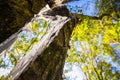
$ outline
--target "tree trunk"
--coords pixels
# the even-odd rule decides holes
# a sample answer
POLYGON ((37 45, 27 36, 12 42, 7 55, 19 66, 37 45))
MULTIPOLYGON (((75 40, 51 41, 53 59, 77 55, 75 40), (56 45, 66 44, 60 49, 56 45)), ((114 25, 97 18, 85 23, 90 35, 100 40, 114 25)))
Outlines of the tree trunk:
POLYGON ((67 51, 69 47, 69 45, 70 35, 73 28, 73 25, 70 29, 69 25, 68 27, 67 24, 70 24, 68 23, 67 22, 66 26, 63 27, 65 28, 62 28, 59 34, 55 39, 43 53, 39 56, 38 56, 36 60, 31 64, 30 65, 26 71, 22 73, 22 75, 16 80, 63 80, 62 76, 63 74, 63 69, 65 61, 65 59, 67 55, 67 51))
MULTIPOLYGON (((33 49, 25 56, 18 62, 16 66, 9 75, 8 77, 11 77, 12 80, 62 80, 63 69, 65 61, 65 59, 67 55, 67 51, 69 47, 69 44, 70 36, 75 25, 75 22, 73 18, 70 22, 69 19, 70 15, 68 9, 67 11, 66 7, 62 7, 58 6, 60 7, 52 8, 51 10, 47 10, 42 14, 41 12, 39 15, 46 19, 46 17, 54 23, 50 23, 54 28, 52 32, 50 33, 49 31, 48 35, 46 35, 37 47, 33 47, 33 49), (39 50, 35 52, 34 51, 35 49, 39 50), (60 24, 55 24, 58 23, 60 24), (51 18, 52 16, 52 20, 51 18), (63 26, 64 24, 64 28, 63 26)), ((3 11, 1 12, 0 13, 0 43, 2 42, 9 37, 9 36, 18 31, 18 32, 11 37, 1 45, 0 46, 0 52, 1 52, 9 47, 6 46, 10 46, 13 43, 19 32, 18 29, 19 30, 26 22, 28 20, 44 6, 45 6, 46 2, 45 1, 37 0, 4 0, 6 1, 0 0, 0 11, 3 11)), ((67 1, 69 0, 65 0, 67 1)))
POLYGON ((67 53, 68 47, 69 49, 69 44, 70 36, 74 27, 75 27, 75 21, 73 18, 72 21, 69 21, 71 15, 65 6, 60 6, 58 7, 57 7, 50 9, 43 8, 37 16, 38 16, 37 18, 43 19, 47 21, 52 27, 50 32, 49 32, 43 37, 41 41, 39 41, 37 46, 33 46, 33 47, 30 52, 26 55, 20 60, 12 71, 9 75, 8 77, 11 77, 12 80, 62 80, 63 67, 64 67, 65 60, 67 53), (63 26, 64 24, 66 25, 63 28, 63 26), (68 22, 67 24, 66 24, 65 23, 68 22))

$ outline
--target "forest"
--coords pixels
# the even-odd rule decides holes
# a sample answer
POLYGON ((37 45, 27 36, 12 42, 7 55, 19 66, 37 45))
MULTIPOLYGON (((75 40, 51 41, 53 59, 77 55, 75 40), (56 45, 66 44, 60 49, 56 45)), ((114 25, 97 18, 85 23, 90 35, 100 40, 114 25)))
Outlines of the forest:
POLYGON ((0 0, 0 80, 120 80, 120 0, 0 0))

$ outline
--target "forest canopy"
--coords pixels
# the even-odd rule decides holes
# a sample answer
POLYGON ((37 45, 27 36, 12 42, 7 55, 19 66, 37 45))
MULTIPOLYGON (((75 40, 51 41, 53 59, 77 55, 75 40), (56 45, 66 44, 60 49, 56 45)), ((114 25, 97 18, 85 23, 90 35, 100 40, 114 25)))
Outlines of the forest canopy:
POLYGON ((119 39, 120 35, 120 27, 117 26, 120 26, 120 21, 119 21, 114 24, 110 21, 109 22, 109 17, 106 16, 102 19, 104 20, 92 20, 88 17, 82 17, 84 18, 82 22, 78 24, 77 25, 72 34, 72 38, 70 43, 71 45, 71 47, 69 51, 68 57, 66 60, 67 63, 74 65, 74 64, 78 64, 79 67, 82 71, 85 77, 84 79, 87 80, 107 80, 111 79, 112 80, 116 80, 120 79, 120 59, 120 51, 119 53, 120 47, 119 39))

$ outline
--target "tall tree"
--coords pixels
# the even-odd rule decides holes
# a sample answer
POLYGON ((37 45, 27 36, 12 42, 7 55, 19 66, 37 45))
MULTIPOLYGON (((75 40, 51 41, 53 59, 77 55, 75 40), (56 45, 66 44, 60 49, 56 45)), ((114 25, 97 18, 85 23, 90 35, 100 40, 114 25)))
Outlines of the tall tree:
MULTIPOLYGON (((47 15, 47 19, 45 20, 49 19, 48 21, 52 20, 50 24, 51 27, 50 32, 46 33, 42 39, 40 41, 36 47, 36 45, 30 50, 26 56, 24 56, 22 60, 20 60, 14 69, 10 74, 10 78, 12 75, 12 79, 24 80, 26 79, 31 80, 35 79, 36 80, 40 80, 38 79, 45 80, 49 79, 52 80, 61 80, 62 78, 62 73, 64 65, 66 54, 67 56, 67 51, 69 47, 68 48, 70 37, 70 35, 72 31, 74 26, 75 26, 74 23, 71 23, 71 25, 68 30, 68 28, 67 24, 70 24, 70 22, 66 24, 67 25, 63 27, 63 25, 70 19, 66 16, 65 18, 65 15, 69 15, 68 11, 65 10, 68 10, 64 7, 57 7, 52 10, 48 11, 49 15, 47 15), (64 17, 62 16, 60 16, 61 13, 64 13, 64 17), (60 13, 59 11, 57 10, 60 10, 60 13), (62 11, 63 9, 63 12, 61 12, 62 11), (58 15, 59 13, 59 16, 56 15, 58 15), (59 22, 59 26, 58 24, 59 22), (54 38, 54 42, 53 40, 54 38), (34 61, 35 59, 35 63, 34 61), (34 78, 33 76, 34 74, 34 78), (57 19, 54 19, 55 18, 57 19)), ((41 16, 45 18, 45 15, 41 16)), ((41 11, 43 11, 42 9, 41 11)), ((41 12, 40 14, 42 14, 41 12)))
MULTIPOLYGON (((16 33, 12 35, 9 39, 1 44, 1 52, 5 50, 9 47, 5 47, 10 43, 11 43, 9 46, 16 41, 16 38, 14 42, 14 38, 18 37, 18 33, 22 31, 22 32, 29 27, 30 28, 32 24, 30 24, 39 18, 46 21, 49 26, 51 26, 51 28, 49 32, 45 34, 41 40, 39 41, 37 46, 33 46, 33 48, 29 51, 27 55, 24 56, 21 60, 17 62, 16 66, 9 75, 6 79, 10 78, 13 80, 27 80, 25 79, 32 80, 44 80, 48 79, 53 80, 61 80, 62 78, 63 69, 66 55, 67 55, 67 51, 69 47, 69 45, 70 35, 75 25, 74 21, 72 22, 68 22, 71 18, 71 15, 68 10, 65 6, 60 6, 56 7, 55 5, 56 1, 53 0, 54 5, 55 4, 52 9, 48 9, 48 6, 44 7, 36 16, 36 18, 34 18, 27 24, 21 29, 16 33), (64 26, 63 28, 63 26, 67 21, 68 23, 64 26), (4 50, 3 48, 4 46, 4 50), (12 41, 13 39, 13 42, 12 41)), ((21 18, 21 8, 23 8, 24 5, 26 6, 31 3, 32 7, 34 2, 30 2, 29 0, 25 4, 23 0, 23 3, 19 4, 17 3, 21 3, 18 1, 10 1, 10 3, 8 2, 6 0, 5 4, 9 4, 9 7, 12 6, 13 10, 18 11, 19 11, 19 7, 21 6, 20 10, 20 14, 19 12, 12 12, 17 14, 13 16, 16 18, 14 23, 17 24, 15 25, 13 24, 17 29, 16 25, 20 24, 19 27, 21 27, 23 23, 19 22, 23 20, 21 19, 25 19, 26 16, 22 16, 23 18, 21 18), (16 15, 20 15, 20 16, 16 16, 16 15), (16 5, 13 5, 13 4, 17 4, 16 5), (11 3, 12 5, 11 6, 10 4, 11 3), (17 20, 18 22, 18 23, 16 22, 17 20)), ((29 10, 23 10, 23 13, 28 16, 27 13, 29 13, 29 10)), ((9 28, 12 26, 10 25, 9 25, 10 27, 8 27, 11 32, 11 29, 15 30, 13 28, 9 28)), ((34 7, 38 7, 39 3, 34 7)), ((10 21, 12 21, 12 18, 10 18, 10 21)), ((32 16, 32 12, 30 17, 29 15, 30 18, 32 16)), ((62 3, 61 1, 59 4, 62 3)), ((4 33, 7 32, 6 30, 4 33)), ((40 9, 38 8, 37 8, 38 10, 40 9)), ((3 20, 5 19, 3 18, 2 18, 3 20)), ((5 23, 5 22, 6 21, 2 22, 5 23)), ((26 7, 25 9, 27 9, 26 7)), ((24 20, 22 21, 24 22, 24 20)))
MULTIPOLYGON (((4 35, 0 35, 0 37, 4 37, 2 41, 1 39, 1 42, 8 38, 7 40, 0 45, 0 52, 6 51, 6 52, 10 53, 11 61, 13 60, 13 64, 17 65, 14 68, 11 72, 6 79, 12 78, 10 79, 14 80, 62 80, 63 67, 65 62, 65 59, 67 55, 67 51, 69 47, 69 44, 70 36, 76 24, 79 20, 81 21, 81 19, 78 20, 74 17, 79 17, 79 15, 72 15, 64 5, 59 5, 58 7, 58 4, 60 4, 67 1, 68 0, 62 1, 64 0, 50 0, 46 1, 36 0, 23 0, 25 1, 17 0, 18 1, 8 0, 4 1, 0 0, 1 1, 0 5, 1 9, 6 14, 1 13, 1 18, 0 16, 1 22, 3 24, 0 25, 1 29, 1 34, 6 34, 4 35), (26 32, 31 32, 31 29, 35 37, 30 40, 32 41, 27 41, 25 37, 26 36, 20 36, 26 41, 19 39, 19 37, 18 33, 26 32), (18 61, 13 52, 16 51, 17 54, 22 53, 27 53, 25 56, 18 61), (41 11, 33 18, 22 28, 26 21, 33 16, 33 14, 38 12, 41 8, 41 11), (45 32, 39 32, 39 26, 42 27, 46 28, 48 30, 45 32), (41 38, 40 40, 38 36, 35 36, 39 34, 44 34, 41 38), (8 50, 9 46, 15 47, 13 48, 15 49, 8 50), (49 8, 48 4, 46 7, 42 8, 47 3, 49 4, 51 8, 49 8), (10 38, 7 37, 13 34, 10 38), (41 23, 41 25, 39 24, 37 23, 41 23), (19 50, 22 49, 22 51, 19 50)), ((96 71, 96 69, 94 65, 93 60, 96 56, 96 54, 94 54, 90 53, 89 57, 87 58, 83 53, 83 57, 88 59, 86 59, 82 61, 85 62, 89 59, 91 64, 90 65, 87 69, 91 69, 92 66, 93 74, 97 77, 93 77, 93 79, 102 79, 101 72, 100 70, 96 71)), ((112 13, 114 13, 114 8, 112 12, 110 9, 111 12, 107 14, 105 14, 106 12, 100 15, 100 17, 96 17, 96 16, 90 18, 97 20, 101 19, 110 20, 110 18, 106 18, 105 16, 112 16, 114 19, 114 15, 112 13)), ((81 35, 87 34, 93 34, 95 33, 97 29, 93 32, 91 30, 91 33, 87 32, 88 28, 86 26, 89 24, 85 24, 85 28, 85 30, 83 27, 84 34, 81 33, 81 35)), ((82 39, 89 40, 91 40, 87 42, 90 43, 95 40, 89 39, 94 36, 92 35, 88 37, 85 35, 82 39)), ((86 72, 86 67, 83 68, 84 73, 88 76, 88 80, 90 75, 91 78, 91 74, 86 72)), ((89 51, 93 50, 96 46, 94 47, 90 47, 89 51)), ((81 32, 77 31, 75 31, 79 33, 81 32)), ((105 43, 109 42, 105 40, 106 41, 105 43)), ((110 50, 110 47, 107 48, 110 50)), ((106 63, 104 63, 106 67, 106 63)), ((85 23, 89 23, 89 20, 88 22, 85 23)), ((88 25, 91 25, 92 23, 91 21, 91 24, 88 25)), ((113 7, 113 5, 110 6, 113 7)), ((87 20, 87 19, 88 18, 84 19, 87 20)), ((81 37, 82 36, 78 35, 79 36, 81 37)), ((109 20, 108 23, 109 25, 109 20)), ((116 40, 116 35, 115 38, 116 40)))

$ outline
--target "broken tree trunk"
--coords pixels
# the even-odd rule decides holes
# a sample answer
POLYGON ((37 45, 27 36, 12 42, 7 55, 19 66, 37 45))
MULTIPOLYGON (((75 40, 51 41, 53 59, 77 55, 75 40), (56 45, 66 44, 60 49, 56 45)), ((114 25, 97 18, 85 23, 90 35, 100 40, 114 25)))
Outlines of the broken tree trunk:
MULTIPOLYGON (((64 67, 65 60, 67 53, 68 47, 69 49, 69 44, 70 36, 74 27, 75 27, 75 22, 73 18, 71 22, 70 19, 70 14, 66 7, 64 6, 60 6, 52 9, 48 9, 45 7, 43 8, 37 16, 37 17, 32 20, 40 18, 41 19, 46 20, 51 27, 51 28, 47 34, 39 41, 37 45, 34 45, 32 49, 30 50, 28 54, 27 54, 21 59, 20 59, 15 67, 11 72, 8 77, 9 77, 13 80, 62 80, 63 67, 64 67)), ((28 26, 29 24, 25 25, 28 26)))

